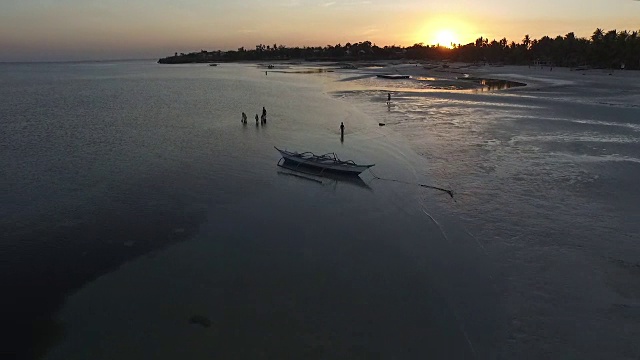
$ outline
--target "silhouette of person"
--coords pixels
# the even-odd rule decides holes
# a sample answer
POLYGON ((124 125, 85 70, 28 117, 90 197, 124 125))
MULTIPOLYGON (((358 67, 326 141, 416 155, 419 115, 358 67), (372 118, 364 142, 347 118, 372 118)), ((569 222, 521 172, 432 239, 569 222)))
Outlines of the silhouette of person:
POLYGON ((242 123, 245 123, 246 125, 247 121, 247 117, 245 113, 243 111, 242 113, 242 123))
POLYGON ((255 118, 256 125, 258 125, 259 118, 258 117, 258 113, 257 115, 256 113, 255 118))
POLYGON ((341 137, 345 136, 344 135, 344 131, 345 127, 343 122, 341 122, 340 129, 341 133, 341 137))
POLYGON ((261 117, 262 123, 266 123, 267 119, 266 120, 267 116, 267 112, 265 107, 263 105, 262 113, 261 117))
POLYGON ((388 100, 386 101, 390 102, 391 100, 391 95, 392 94, 388 93, 388 100))

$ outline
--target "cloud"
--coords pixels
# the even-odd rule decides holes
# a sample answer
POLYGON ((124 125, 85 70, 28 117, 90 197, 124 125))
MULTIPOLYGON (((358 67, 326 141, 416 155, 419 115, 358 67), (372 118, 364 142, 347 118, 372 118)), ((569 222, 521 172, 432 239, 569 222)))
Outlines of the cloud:
POLYGON ((369 36, 371 35, 379 32, 379 29, 374 27, 370 27, 365 29, 364 29, 359 33, 363 36, 369 36))

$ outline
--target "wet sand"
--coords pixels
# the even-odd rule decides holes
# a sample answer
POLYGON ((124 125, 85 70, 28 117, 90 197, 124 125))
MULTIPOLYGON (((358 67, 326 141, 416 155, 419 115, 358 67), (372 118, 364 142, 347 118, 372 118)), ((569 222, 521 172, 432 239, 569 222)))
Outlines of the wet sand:
POLYGON ((640 194, 632 181, 640 175, 640 125, 640 85, 639 72, 598 70, 574 71, 570 69, 499 66, 476 67, 450 63, 448 68, 422 70, 414 64, 397 64, 390 68, 375 71, 406 73, 422 77, 433 77, 439 88, 422 85, 412 88, 411 81, 396 80, 382 82, 369 77, 351 81, 335 95, 355 103, 376 122, 381 122, 403 136, 426 161, 421 173, 428 174, 438 183, 445 183, 457 190, 457 201, 447 209, 457 214, 467 230, 484 246, 488 257, 497 268, 495 280, 500 294, 504 331, 496 344, 500 358, 634 358, 640 350, 635 339, 639 336, 638 305, 640 290, 637 265, 640 261, 638 243, 640 194), (514 80, 528 85, 499 91, 484 89, 450 91, 447 87, 466 77, 514 80), (392 95, 391 105, 384 104, 389 91, 392 95), (447 72, 450 78, 437 77, 447 72))

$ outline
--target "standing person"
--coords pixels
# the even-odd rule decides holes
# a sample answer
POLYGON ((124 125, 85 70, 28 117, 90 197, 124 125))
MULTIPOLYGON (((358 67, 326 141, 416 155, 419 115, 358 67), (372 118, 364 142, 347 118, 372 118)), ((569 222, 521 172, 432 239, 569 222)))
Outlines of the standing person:
POLYGON ((388 93, 388 98, 387 102, 390 102, 391 100, 391 95, 392 94, 388 93))
POLYGON ((255 117, 256 125, 260 124, 258 122, 258 114, 256 114, 255 117))
POLYGON ((266 108, 263 106, 262 112, 262 116, 266 118, 267 114, 266 108))
POLYGON ((341 122, 340 129, 341 133, 341 137, 345 136, 344 135, 344 131, 345 127, 343 122, 341 122))
POLYGON ((245 124, 247 123, 247 116, 243 111, 242 114, 242 123, 246 123, 245 124))

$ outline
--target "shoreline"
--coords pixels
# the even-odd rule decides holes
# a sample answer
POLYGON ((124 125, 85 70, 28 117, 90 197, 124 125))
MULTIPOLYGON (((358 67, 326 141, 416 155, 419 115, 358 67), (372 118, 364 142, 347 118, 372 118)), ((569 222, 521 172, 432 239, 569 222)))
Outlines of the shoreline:
POLYGON ((239 64, 255 64, 266 68, 269 65, 275 65, 276 69, 268 72, 298 73, 300 71, 288 71, 297 68, 322 69, 308 72, 333 72, 337 74, 343 74, 340 81, 350 82, 346 74, 354 74, 356 79, 383 74, 400 74, 412 76, 404 87, 402 79, 385 79, 387 83, 375 83, 385 91, 392 91, 397 88, 397 91, 412 92, 472 91, 490 94, 509 93, 514 91, 521 92, 561 89, 566 86, 598 87, 604 84, 607 88, 611 87, 618 88, 621 92, 619 99, 615 99, 616 95, 612 94, 610 104, 618 103, 623 106, 636 106, 640 99, 632 93, 638 89, 627 79, 636 79, 640 83, 640 70, 578 69, 563 67, 541 67, 522 65, 482 65, 470 63, 428 62, 390 60, 386 61, 377 61, 314 63, 286 62, 279 61, 267 62, 259 61, 235 62, 239 64), (490 83, 497 80, 498 85, 490 83))

